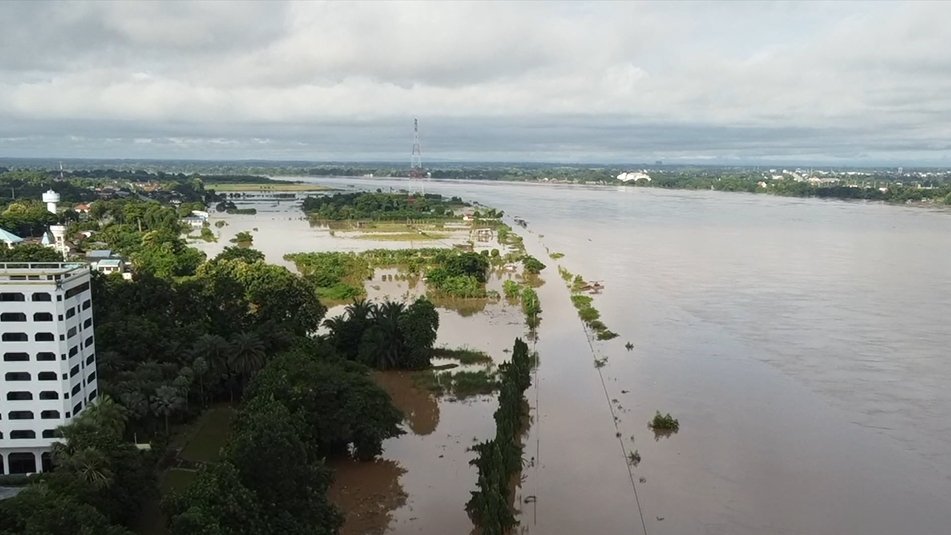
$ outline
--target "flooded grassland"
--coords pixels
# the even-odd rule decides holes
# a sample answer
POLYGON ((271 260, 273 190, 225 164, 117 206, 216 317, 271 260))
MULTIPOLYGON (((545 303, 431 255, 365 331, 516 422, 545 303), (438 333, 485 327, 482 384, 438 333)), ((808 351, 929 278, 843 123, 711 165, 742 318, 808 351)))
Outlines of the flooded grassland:
MULTIPOLYGON (((433 370, 418 371, 376 371, 373 375, 403 413, 405 435, 385 441, 380 459, 369 463, 346 460, 334 461, 335 481, 330 492, 332 500, 345 512, 344 534, 403 533, 439 534, 469 532, 474 528, 464 508, 476 483, 476 469, 468 464, 475 456, 470 447, 494 435, 495 380, 499 364, 509 359, 513 340, 530 333, 519 300, 503 297, 506 280, 537 288, 545 283, 540 276, 526 276, 512 265, 495 265, 489 272, 485 288, 488 298, 450 298, 429 294, 440 315, 433 370)), ((257 209, 254 215, 212 213, 211 228, 215 229, 217 241, 193 243, 211 257, 230 245, 238 232, 250 232, 254 239, 249 245, 265 253, 268 261, 296 269, 294 262, 285 258, 288 254, 312 252, 362 252, 377 249, 451 248, 465 246, 476 252, 500 249, 503 255, 510 249, 492 232, 477 232, 469 222, 455 221, 415 224, 388 222, 313 221, 302 214, 298 200, 258 198, 234 201, 239 207, 257 209)), ((362 282, 367 300, 409 302, 427 294, 426 280, 419 272, 400 265, 371 268, 372 274, 362 282)), ((345 313, 347 301, 332 302, 325 317, 331 318, 345 313)))

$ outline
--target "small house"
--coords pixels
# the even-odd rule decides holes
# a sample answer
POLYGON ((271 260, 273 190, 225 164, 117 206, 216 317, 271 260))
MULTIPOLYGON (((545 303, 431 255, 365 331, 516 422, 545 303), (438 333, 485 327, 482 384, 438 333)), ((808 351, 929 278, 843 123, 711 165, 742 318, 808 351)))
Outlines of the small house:
POLYGON ((105 274, 120 273, 124 272, 124 262, 118 258, 101 259, 92 266, 98 271, 105 274))

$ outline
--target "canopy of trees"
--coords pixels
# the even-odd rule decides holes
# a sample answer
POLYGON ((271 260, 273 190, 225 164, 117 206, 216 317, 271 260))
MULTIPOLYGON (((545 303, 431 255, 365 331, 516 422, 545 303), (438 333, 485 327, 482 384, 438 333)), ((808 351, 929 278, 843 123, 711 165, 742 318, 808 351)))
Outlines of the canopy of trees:
POLYGON ((348 306, 344 315, 326 320, 323 325, 329 330, 327 340, 336 353, 346 359, 359 362, 378 369, 423 369, 430 365, 440 317, 431 302, 425 299, 419 299, 407 306, 400 302, 386 301, 378 304, 360 300, 348 306))
POLYGON ((29 244, 21 244, 11 248, 0 246, 0 261, 11 262, 62 262, 63 256, 51 247, 47 247, 40 244, 31 243, 29 244))
POLYGON ((140 511, 144 503, 156 494, 155 459, 151 453, 140 451, 125 439, 125 417, 122 408, 107 397, 102 397, 88 408, 67 427, 61 428, 66 443, 54 446, 53 458, 55 470, 29 486, 14 498, 0 501, 0 534, 73 535, 79 533, 116 535, 130 533, 126 528, 140 511))
POLYGON ((363 219, 382 220, 423 219, 454 217, 454 210, 466 206, 459 198, 455 197, 447 200, 437 194, 418 195, 403 193, 379 193, 359 192, 355 193, 342 193, 326 196, 312 196, 303 200, 302 209, 313 217, 328 220, 363 219))

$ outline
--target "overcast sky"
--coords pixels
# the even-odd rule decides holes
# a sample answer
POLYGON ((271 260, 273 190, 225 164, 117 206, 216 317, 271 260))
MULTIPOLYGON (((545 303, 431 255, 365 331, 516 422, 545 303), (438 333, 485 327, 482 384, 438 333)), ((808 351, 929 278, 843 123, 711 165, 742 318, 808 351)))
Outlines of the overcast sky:
POLYGON ((743 162, 931 164, 951 166, 951 3, 626 3, 376 3, 6 2, 0 3, 0 156, 35 157, 359 160, 409 160, 413 116, 420 119, 424 160, 607 162, 743 162))

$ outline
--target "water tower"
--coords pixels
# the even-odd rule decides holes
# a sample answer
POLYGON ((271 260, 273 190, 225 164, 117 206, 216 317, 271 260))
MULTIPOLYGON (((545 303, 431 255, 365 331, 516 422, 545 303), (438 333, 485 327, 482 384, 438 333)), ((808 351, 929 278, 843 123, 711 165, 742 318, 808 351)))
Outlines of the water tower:
POLYGON ((56 192, 51 189, 42 195, 42 201, 47 204, 47 208, 50 213, 57 214, 57 204, 60 200, 60 195, 56 192))
MULTIPOLYGON (((64 260, 66 260, 68 253, 68 248, 65 243, 66 227, 62 225, 52 225, 49 227, 54 239, 54 249, 58 251, 62 255, 64 260)), ((44 201, 46 197, 44 194, 44 201)))

